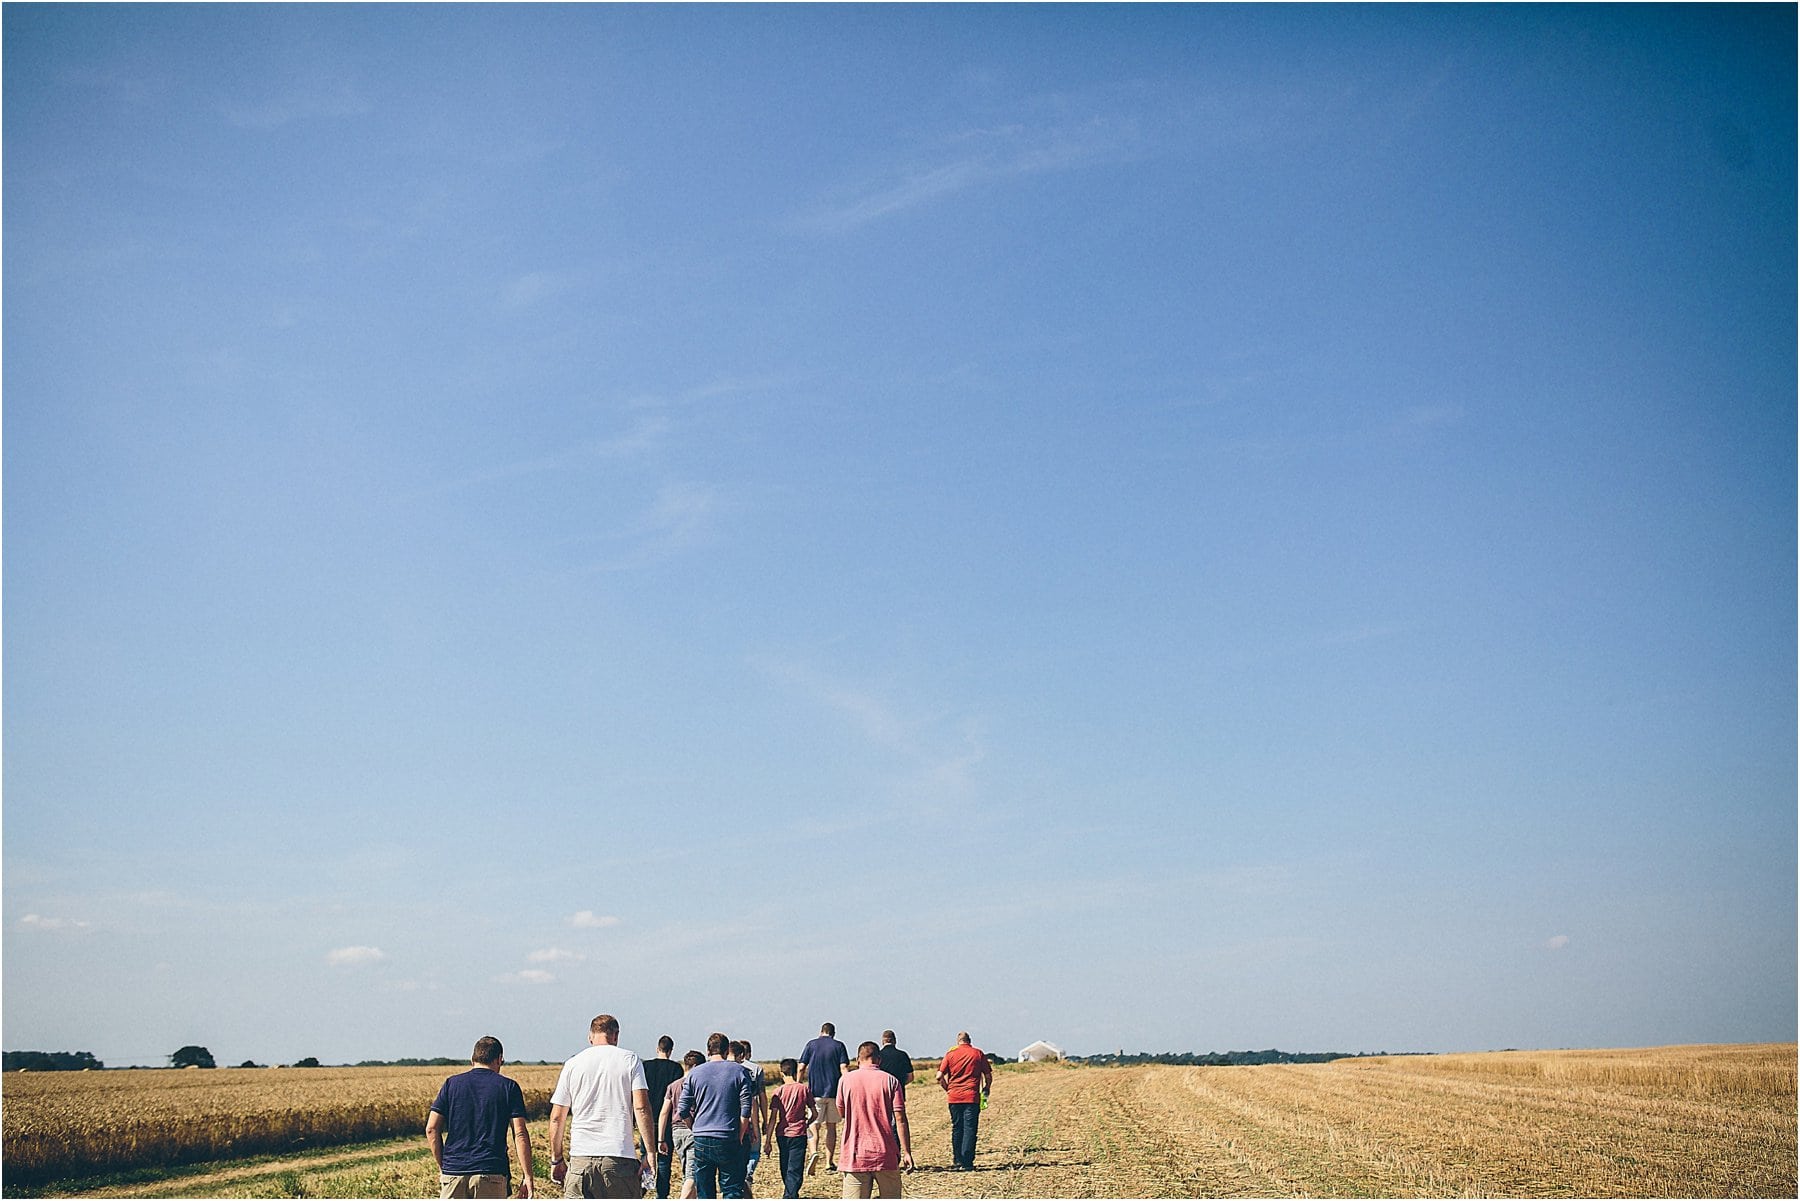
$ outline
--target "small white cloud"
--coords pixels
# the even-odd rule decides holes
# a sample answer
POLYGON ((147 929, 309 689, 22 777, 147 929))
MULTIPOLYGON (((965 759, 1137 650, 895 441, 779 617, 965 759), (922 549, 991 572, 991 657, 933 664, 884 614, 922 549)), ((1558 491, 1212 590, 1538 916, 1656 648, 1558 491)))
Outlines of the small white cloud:
POLYGON ((570 916, 567 920, 570 926, 583 929, 596 929, 616 927, 621 924, 621 919, 615 916, 607 915, 598 915, 590 910, 582 910, 570 916))
POLYGON ((495 981, 501 983, 514 983, 547 984, 554 982, 555 977, 551 972, 535 969, 526 969, 517 972, 509 973, 494 977, 495 981))
POLYGON ((326 957, 327 962, 333 966, 356 966, 378 962, 386 958, 385 954, 378 948, 370 946, 348 946, 330 951, 326 957))
POLYGON ((581 959, 580 955, 559 947, 550 947, 530 952, 526 957, 527 961, 531 963, 548 963, 564 961, 573 961, 581 959))
POLYGON ((507 309, 519 309, 527 307, 562 291, 568 286, 568 280, 554 273, 543 271, 532 271, 524 274, 512 280, 502 291, 501 305, 507 309))
POLYGON ((77 932, 92 929, 92 923, 81 920, 57 917, 50 917, 32 913, 23 916, 18 923, 19 928, 49 931, 62 931, 77 932))
POLYGON ((1554 951, 1558 951, 1563 949, 1570 945, 1571 940, 1569 936, 1565 934, 1559 934, 1548 939, 1544 945, 1548 949, 1554 951))

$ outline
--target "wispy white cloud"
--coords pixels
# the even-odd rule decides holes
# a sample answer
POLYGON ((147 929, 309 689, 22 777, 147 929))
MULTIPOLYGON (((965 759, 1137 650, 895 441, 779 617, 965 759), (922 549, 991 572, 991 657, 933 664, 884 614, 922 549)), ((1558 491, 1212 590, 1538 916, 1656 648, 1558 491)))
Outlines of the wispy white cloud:
POLYGON ((235 128, 254 130, 271 130, 303 119, 356 117, 372 112, 373 107, 354 85, 346 81, 317 81, 256 101, 227 101, 220 105, 221 116, 235 128))
POLYGON ((621 919, 611 915, 600 915, 590 910, 581 910, 571 915, 567 920, 569 926, 580 929, 601 929, 615 927, 621 925, 621 919))
POLYGON ((551 947, 532 951, 526 955, 526 961, 532 963, 548 963, 581 960, 583 956, 560 947, 551 947))
POLYGON ((1572 940, 1567 934, 1558 934, 1550 938, 1543 944, 1546 949, 1553 951, 1560 951, 1569 946, 1572 940))
POLYGON ((327 963, 333 966, 358 966, 383 961, 387 956, 378 947, 357 945, 333 949, 326 956, 327 963))
POLYGON ((502 308, 513 310, 525 308, 563 292, 573 285, 575 279, 566 273, 539 270, 525 273, 509 281, 502 290, 500 301, 502 308))
POLYGON ((576 471, 601 463, 638 458, 651 453, 662 443, 669 429, 668 419, 658 414, 637 414, 625 429, 604 437, 588 439, 564 448, 478 470, 426 489, 417 495, 436 496, 477 486, 557 471, 576 471))
POLYGON ((848 684, 799 661, 772 655, 752 655, 751 665, 770 677, 792 686, 817 703, 847 716, 872 743, 891 749, 911 751, 914 747, 913 730, 908 722, 904 721, 886 699, 873 690, 848 684))
POLYGON ((721 505, 716 491, 709 485, 690 481, 664 483, 653 502, 632 521, 599 535, 597 540, 614 548, 612 553, 590 565, 589 570, 597 572, 627 571, 644 567, 676 556, 705 540, 710 530, 713 517, 721 505))
POLYGON ((35 913, 28 913, 18 920, 19 929, 52 932, 84 932, 93 929, 91 921, 42 915, 35 913))
POLYGON ((507 973, 493 977, 494 981, 500 983, 520 983, 542 985, 553 983, 557 978, 550 972, 536 969, 525 969, 515 972, 507 973))
MULTIPOLYGON (((869 744, 893 755, 901 765, 878 785, 889 798, 895 811, 926 816, 976 799, 979 791, 977 769, 987 755, 981 720, 973 717, 953 718, 943 714, 911 714, 878 689, 852 684, 799 661, 772 655, 752 655, 751 665, 820 705, 843 715, 869 744)), ((855 818, 826 818, 837 829, 852 829, 883 820, 883 813, 865 806, 855 818)), ((813 829, 820 819, 815 815, 805 819, 813 829)))
POLYGON ((1082 167, 1121 158, 1134 152, 1139 140, 1134 123, 1101 115, 1035 124, 1017 123, 958 131, 822 201, 794 221, 798 229, 832 233, 844 232, 979 186, 1082 167))

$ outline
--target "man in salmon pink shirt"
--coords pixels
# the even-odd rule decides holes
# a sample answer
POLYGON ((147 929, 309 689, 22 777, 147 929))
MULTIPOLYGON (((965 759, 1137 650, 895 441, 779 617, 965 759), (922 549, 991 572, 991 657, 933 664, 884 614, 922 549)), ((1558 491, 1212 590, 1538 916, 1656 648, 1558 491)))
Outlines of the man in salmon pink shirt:
POLYGON ((970 1034, 962 1032, 957 1035, 957 1044, 943 1057, 936 1080, 946 1092, 951 1116, 954 1171, 973 1171, 981 1101, 991 1090, 992 1068, 984 1052, 972 1046, 970 1034))
POLYGON ((899 1198, 902 1194, 901 1164, 909 1170, 915 1167, 906 1116, 904 1087, 879 1065, 879 1046, 867 1040, 859 1046, 857 1067, 840 1081, 838 1096, 844 1130, 839 1166, 843 1176, 842 1198, 899 1198))

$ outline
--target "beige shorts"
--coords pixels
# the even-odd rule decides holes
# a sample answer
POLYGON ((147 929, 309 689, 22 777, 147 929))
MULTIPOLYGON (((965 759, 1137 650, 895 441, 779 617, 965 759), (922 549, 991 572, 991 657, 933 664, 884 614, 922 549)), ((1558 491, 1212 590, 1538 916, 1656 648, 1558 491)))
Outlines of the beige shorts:
POLYGON ((900 1198, 902 1194, 902 1172, 897 1170, 870 1172, 844 1172, 841 1197, 847 1199, 861 1199, 873 1196, 884 1198, 900 1198))
POLYGON ((510 1193, 510 1177, 503 1174, 481 1174, 453 1175, 440 1173, 440 1199, 488 1198, 507 1198, 510 1193))
POLYGON ((641 1198, 643 1194, 638 1160, 607 1156, 571 1156, 563 1186, 563 1197, 568 1198, 641 1198))
POLYGON ((820 1125, 837 1126, 840 1122, 840 1114, 837 1099, 828 1097, 815 1098, 816 1115, 812 1125, 815 1127, 820 1125))

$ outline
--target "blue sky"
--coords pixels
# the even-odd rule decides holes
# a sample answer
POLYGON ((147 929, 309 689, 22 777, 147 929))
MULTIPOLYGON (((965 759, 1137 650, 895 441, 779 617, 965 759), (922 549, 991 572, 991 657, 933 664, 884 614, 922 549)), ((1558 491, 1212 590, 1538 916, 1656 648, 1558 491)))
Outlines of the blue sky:
POLYGON ((605 1009, 634 1047, 726 1029, 779 1056, 831 1019, 852 1039, 889 1027, 924 1054, 966 1029, 988 1048, 1446 1050, 1794 1039, 1796 1026, 1795 19, 1792 7, 6 7, 4 18, 4 1045, 150 1063, 193 1041, 229 1062, 454 1054, 491 1032, 518 1058, 564 1057, 605 1009))

